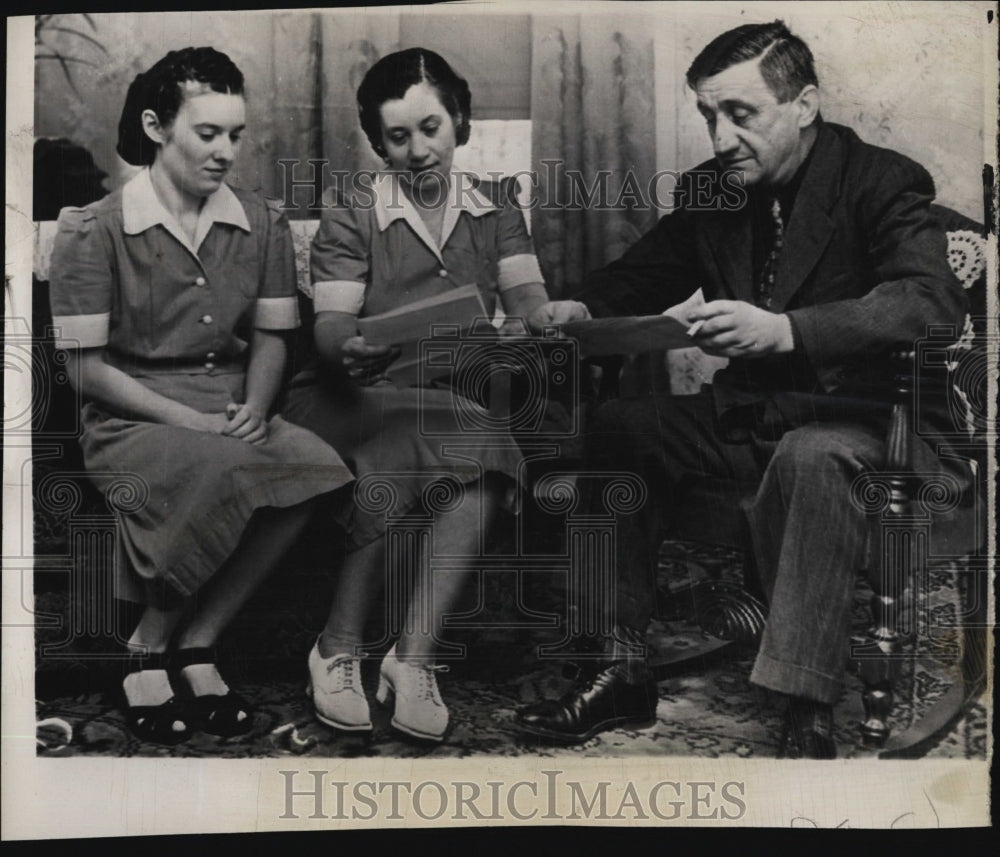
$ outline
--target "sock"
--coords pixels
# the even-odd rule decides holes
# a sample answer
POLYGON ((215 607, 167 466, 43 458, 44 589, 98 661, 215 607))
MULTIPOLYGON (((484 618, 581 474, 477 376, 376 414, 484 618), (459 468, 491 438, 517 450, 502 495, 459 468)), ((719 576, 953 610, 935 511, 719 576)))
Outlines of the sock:
POLYGON ((831 737, 833 729, 832 714, 832 705, 801 697, 789 696, 787 704, 790 715, 797 728, 801 730, 809 729, 825 737, 831 737))
POLYGON ((215 695, 224 696, 230 689, 220 675, 214 664, 193 664, 181 669, 182 676, 195 696, 215 695))
POLYGON ((168 673, 164 670, 145 670, 127 674, 123 681, 123 688, 128 703, 131 707, 146 706, 156 706, 167 702, 174 694, 169 681, 168 673))
POLYGON ((646 656, 645 633, 625 625, 616 624, 612 636, 609 655, 610 660, 614 663, 614 671, 631 684, 640 684, 648 680, 649 673, 646 656))

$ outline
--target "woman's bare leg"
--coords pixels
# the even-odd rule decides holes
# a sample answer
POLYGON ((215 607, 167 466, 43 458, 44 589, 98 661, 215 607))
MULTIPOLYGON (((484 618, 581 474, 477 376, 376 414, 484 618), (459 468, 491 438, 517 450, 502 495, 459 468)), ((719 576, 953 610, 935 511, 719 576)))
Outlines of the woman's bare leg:
POLYGON ((237 549, 212 579, 197 595, 197 601, 191 616, 177 636, 177 648, 211 647, 264 580, 298 539, 306 527, 313 508, 312 502, 308 501, 290 508, 270 508, 259 512, 247 529, 237 549))
POLYGON ((480 551, 483 538, 494 520, 502 496, 500 487, 490 479, 466 485, 465 500, 457 509, 436 516, 433 532, 433 553, 438 556, 470 557, 467 567, 460 570, 434 573, 428 568, 421 568, 413 598, 409 606, 404 631, 396 646, 397 656, 405 659, 433 661, 442 629, 444 616, 453 610, 468 579, 468 573, 480 551))
POLYGON ((383 536, 373 542, 345 555, 339 575, 335 594, 327 620, 318 642, 319 654, 325 659, 340 654, 357 655, 363 642, 364 629, 374 601, 385 588, 385 537, 383 536))
POLYGON ((127 646, 130 650, 138 652, 161 653, 166 650, 174 633, 184 614, 185 606, 181 605, 173 608, 165 609, 153 606, 146 607, 140 620, 129 640, 127 646))

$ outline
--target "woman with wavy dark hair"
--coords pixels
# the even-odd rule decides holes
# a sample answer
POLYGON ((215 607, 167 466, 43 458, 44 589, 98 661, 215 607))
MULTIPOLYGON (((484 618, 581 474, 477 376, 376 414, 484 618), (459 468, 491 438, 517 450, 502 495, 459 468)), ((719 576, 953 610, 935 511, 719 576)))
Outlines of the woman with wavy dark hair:
MULTIPOLYGON (((387 55, 370 68, 357 92, 361 126, 386 167, 371 183, 325 208, 311 251, 315 361, 292 382, 285 413, 335 446, 359 477, 359 486, 378 485, 391 500, 393 516, 418 511, 431 522, 434 554, 453 557, 450 570, 430 572, 430 558, 414 545, 417 581, 406 602, 395 606, 406 612, 401 634, 381 663, 378 700, 394 703, 393 726, 409 735, 430 740, 443 739, 450 717, 436 686, 437 656, 444 615, 454 609, 471 563, 482 547, 484 533, 516 481, 522 457, 511 436, 463 434, 456 418, 461 413, 474 421, 479 406, 452 389, 394 385, 396 350, 368 342, 359 332, 359 319, 395 310, 405 315, 407 305, 472 285, 485 315, 492 318, 498 306, 509 316, 526 317, 547 298, 526 225, 509 183, 481 181, 451 169, 455 149, 469 140, 471 98, 468 85, 440 55, 426 49, 414 48, 387 55)), ((350 731, 371 731, 370 709, 362 687, 359 666, 365 623, 379 588, 397 571, 398 556, 385 554, 386 513, 361 490, 347 522, 347 553, 331 614, 308 660, 316 717, 333 727, 350 731)))
POLYGON ((252 728, 252 711, 218 674, 213 648, 223 630, 304 528, 315 500, 353 480, 339 456, 318 437, 271 414, 286 357, 285 334, 298 324, 293 249, 287 221, 275 203, 226 184, 246 123, 242 72, 224 54, 204 46, 171 52, 130 84, 120 122, 118 152, 127 162, 144 168, 121 189, 84 208, 66 208, 60 214, 51 265, 51 296, 59 348, 67 349, 69 373, 84 402, 81 444, 88 475, 105 494, 124 476, 138 484, 143 501, 120 516, 117 596, 146 604, 130 640, 122 691, 130 728, 140 739, 169 744, 185 740, 195 728, 226 737, 252 728))

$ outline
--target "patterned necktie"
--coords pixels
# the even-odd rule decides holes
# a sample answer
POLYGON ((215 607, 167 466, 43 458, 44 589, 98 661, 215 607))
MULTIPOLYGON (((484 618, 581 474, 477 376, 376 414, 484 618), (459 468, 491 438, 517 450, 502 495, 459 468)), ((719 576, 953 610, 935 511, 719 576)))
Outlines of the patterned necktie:
POLYGON ((763 308, 770 308, 774 289, 778 260, 783 246, 784 226, 781 215, 781 208, 778 198, 774 198, 771 203, 770 212, 773 220, 774 230, 774 239, 772 248, 765 262, 758 288, 756 298, 756 305, 763 308))

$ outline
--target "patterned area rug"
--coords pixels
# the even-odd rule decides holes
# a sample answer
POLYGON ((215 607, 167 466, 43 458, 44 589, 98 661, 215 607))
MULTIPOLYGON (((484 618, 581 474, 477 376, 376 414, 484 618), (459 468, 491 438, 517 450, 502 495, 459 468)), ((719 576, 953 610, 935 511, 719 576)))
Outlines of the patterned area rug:
MULTIPOLYGON (((493 608, 487 627, 453 632, 452 641, 466 646, 465 657, 447 661, 450 671, 440 679, 442 694, 452 716, 446 741, 431 745, 400 736, 389 724, 391 713, 375 703, 379 655, 363 662, 364 681, 372 706, 374 731, 369 739, 341 734, 315 721, 305 691, 305 661, 316 628, 321 626, 331 583, 315 572, 274 584, 258 594, 231 635, 223 670, 256 707, 253 731, 245 737, 224 739, 198 733, 182 746, 167 749, 134 740, 113 698, 99 688, 112 686, 108 662, 82 659, 39 662, 38 675, 39 755, 60 756, 348 757, 585 756, 674 756, 764 758, 778 756, 782 717, 779 711, 748 680, 754 656, 753 645, 729 646, 661 675, 656 725, 645 730, 610 730, 579 746, 552 746, 532 740, 515 730, 513 719, 518 706, 562 694, 572 683, 563 676, 564 661, 538 659, 538 645, 558 641, 556 630, 516 626, 515 598, 499 575, 481 581, 483 600, 493 608), (257 633, 263 620, 268 633, 257 633)), ((958 604, 952 568, 936 569, 919 605, 937 628, 918 639, 915 658, 906 660, 893 717, 893 731, 904 729, 955 683, 959 639, 952 629, 958 604)), ((685 581, 739 575, 740 555, 724 549, 686 543, 667 543, 660 566, 660 589, 681 586, 685 581)), ((928 751, 927 756, 985 759, 988 712, 985 696, 928 751)), ((858 726, 863 716, 859 680, 850 672, 835 713, 840 758, 867 758, 877 753, 859 743, 858 726)), ((713 642, 697 625, 682 619, 654 622, 649 634, 661 660, 713 642)), ((524 603, 536 612, 557 611, 559 587, 541 579, 527 588, 524 603)), ((66 615, 65 595, 41 592, 37 604, 41 610, 66 615)), ((864 629, 866 590, 858 589, 855 614, 857 630, 864 629)), ((56 630, 38 629, 39 643, 59 639, 56 630)))

